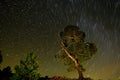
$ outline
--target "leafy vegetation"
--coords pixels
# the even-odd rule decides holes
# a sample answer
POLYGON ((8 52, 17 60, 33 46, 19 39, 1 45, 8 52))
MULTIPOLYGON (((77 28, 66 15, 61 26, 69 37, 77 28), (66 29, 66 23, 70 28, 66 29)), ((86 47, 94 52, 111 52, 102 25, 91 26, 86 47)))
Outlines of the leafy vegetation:
POLYGON ((29 53, 25 59, 20 61, 20 65, 16 65, 15 68, 15 72, 16 72, 11 79, 14 80, 38 80, 40 75, 38 72, 39 67, 39 63, 38 62, 37 57, 34 53, 30 53, 30 55, 29 53))
POLYGON ((78 71, 79 77, 80 80, 83 80, 83 75, 82 71, 84 71, 85 70, 82 65, 83 62, 90 59, 97 51, 96 45, 93 43, 92 43, 85 41, 85 34, 84 32, 79 30, 79 27, 71 25, 68 25, 68 26, 64 28, 64 30, 60 32, 60 36, 61 42, 62 50, 60 50, 59 54, 56 55, 56 57, 63 61, 65 65, 69 65, 69 69, 68 69, 69 71, 75 69, 78 71))

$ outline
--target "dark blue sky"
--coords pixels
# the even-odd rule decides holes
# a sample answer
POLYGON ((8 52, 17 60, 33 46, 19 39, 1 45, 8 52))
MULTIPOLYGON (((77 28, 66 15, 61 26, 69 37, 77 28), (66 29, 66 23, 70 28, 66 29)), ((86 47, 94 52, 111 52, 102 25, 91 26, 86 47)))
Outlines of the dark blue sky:
POLYGON ((54 75, 61 75, 69 77, 69 76, 76 77, 77 73, 73 72, 70 73, 66 71, 66 67, 61 63, 56 61, 57 60, 53 56, 58 52, 60 48, 59 41, 59 37, 58 35, 61 30, 65 27, 70 24, 74 25, 79 26, 80 30, 84 31, 86 34, 86 40, 90 42, 95 42, 97 46, 98 50, 98 52, 90 61, 86 62, 85 67, 86 67, 86 71, 85 75, 88 76, 92 77, 95 79, 103 78, 101 79, 105 80, 109 78, 110 78, 114 80, 120 77, 120 45, 120 35, 119 37, 120 31, 120 1, 118 0, 18 0, 1 0, 0 3, 0 50, 2 51, 3 59, 2 67, 9 65, 13 67, 14 65, 18 64, 19 60, 23 58, 26 54, 32 51, 36 52, 38 54, 41 66, 40 67, 41 74, 44 76, 45 75, 53 76, 54 75))

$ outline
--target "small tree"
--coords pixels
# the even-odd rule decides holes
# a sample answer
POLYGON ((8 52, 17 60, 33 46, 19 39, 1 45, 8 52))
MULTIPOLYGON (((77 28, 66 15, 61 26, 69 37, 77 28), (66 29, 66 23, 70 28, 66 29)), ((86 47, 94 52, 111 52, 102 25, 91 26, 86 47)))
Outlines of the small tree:
POLYGON ((62 49, 59 54, 56 55, 56 57, 64 61, 64 64, 69 65, 69 69, 68 69, 69 71, 73 69, 76 69, 78 72, 79 76, 79 80, 83 80, 84 76, 83 78, 83 73, 81 72, 85 69, 82 67, 82 63, 87 60, 91 58, 96 52, 97 51, 96 47, 94 43, 86 42, 85 39, 85 33, 79 30, 79 27, 70 25, 66 27, 65 27, 63 31, 60 32, 61 45, 62 49))
POLYGON ((0 75, 0 79, 3 80, 10 80, 10 78, 13 74, 12 73, 11 68, 12 67, 8 66, 2 70, 0 75))
POLYGON ((1 64, 3 60, 3 58, 0 50, 0 72, 1 70, 1 64))
POLYGON ((2 55, 0 50, 0 63, 1 65, 3 58, 2 60, 2 55))
POLYGON ((11 79, 12 80, 38 80, 38 79, 40 75, 38 72, 39 67, 39 63, 38 62, 37 57, 34 53, 30 53, 30 55, 29 53, 25 59, 20 61, 20 65, 16 65, 15 68, 16 73, 15 73, 11 79))

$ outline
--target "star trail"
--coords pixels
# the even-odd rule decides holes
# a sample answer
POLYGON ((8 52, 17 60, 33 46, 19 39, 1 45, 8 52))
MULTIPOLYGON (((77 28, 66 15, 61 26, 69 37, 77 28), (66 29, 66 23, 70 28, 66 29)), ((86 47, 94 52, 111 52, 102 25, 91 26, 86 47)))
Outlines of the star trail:
POLYGON ((42 76, 47 76, 45 75, 52 76, 57 75, 69 77, 77 77, 77 73, 75 71, 71 72, 67 72, 66 67, 67 66, 64 66, 62 62, 58 62, 54 57, 55 54, 60 50, 59 37, 59 32, 64 29, 67 25, 71 24, 72 25, 79 26, 80 30, 84 31, 86 34, 86 38, 89 42, 93 42, 97 45, 98 51, 96 55, 90 60, 84 63, 84 65, 86 69, 85 76, 89 76, 96 80, 99 79, 108 80, 106 79, 116 80, 120 78, 120 45, 120 35, 119 37, 120 31, 120 0, 11 0, 1 0, 0 3, 0 50, 2 51, 3 61, 1 65, 2 68, 9 65, 13 69, 16 64, 18 64, 21 59, 25 57, 27 53, 31 52, 35 52, 39 58, 40 66, 40 72, 42 76))

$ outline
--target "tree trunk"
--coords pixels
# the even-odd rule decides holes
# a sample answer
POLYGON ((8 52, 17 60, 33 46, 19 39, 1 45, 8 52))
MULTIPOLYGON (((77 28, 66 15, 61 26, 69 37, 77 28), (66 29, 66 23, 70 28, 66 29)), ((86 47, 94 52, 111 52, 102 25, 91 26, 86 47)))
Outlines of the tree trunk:
POLYGON ((83 74, 80 66, 79 65, 78 61, 75 59, 65 47, 63 42, 61 42, 62 46, 62 48, 70 59, 73 61, 76 68, 78 72, 79 76, 78 80, 83 80, 84 76, 83 78, 83 74))
POLYGON ((83 80, 84 76, 83 78, 83 74, 81 70, 80 71, 80 67, 76 67, 77 70, 79 75, 78 80, 83 80))

